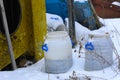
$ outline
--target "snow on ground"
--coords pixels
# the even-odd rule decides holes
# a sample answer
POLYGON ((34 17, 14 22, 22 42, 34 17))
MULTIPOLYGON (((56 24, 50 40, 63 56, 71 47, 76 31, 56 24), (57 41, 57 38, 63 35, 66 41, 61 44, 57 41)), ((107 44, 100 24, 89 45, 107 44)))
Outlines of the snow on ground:
MULTIPOLYGON (((84 55, 84 50, 83 48, 80 55, 79 52, 79 45, 77 45, 73 50, 73 65, 68 72, 59 74, 51 74, 45 73, 44 68, 44 58, 41 60, 40 60, 34 64, 28 67, 24 68, 18 68, 17 70, 13 71, 0 71, 0 80, 69 80, 69 76, 73 76, 73 74, 74 72, 76 76, 89 76, 93 79, 91 80, 120 80, 119 77, 120 79, 120 70, 119 72, 118 67, 116 62, 118 62, 115 59, 116 57, 114 56, 114 63, 113 65, 102 70, 96 71, 85 71, 84 68, 84 60, 85 62, 84 55), (80 56, 82 57, 79 57, 80 56)), ((115 46, 118 53, 120 54, 120 44, 119 46, 120 42, 119 43, 120 39, 120 21, 119 17, 118 19, 101 19, 100 17, 100 20, 104 25, 101 29, 97 30, 101 32, 104 31, 109 32, 115 46)))

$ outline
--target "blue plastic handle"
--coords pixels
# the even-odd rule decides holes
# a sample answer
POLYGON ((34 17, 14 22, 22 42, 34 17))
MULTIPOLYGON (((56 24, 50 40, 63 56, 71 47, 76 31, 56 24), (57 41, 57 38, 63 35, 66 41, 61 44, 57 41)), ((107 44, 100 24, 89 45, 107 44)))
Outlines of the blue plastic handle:
POLYGON ((46 52, 48 51, 48 47, 47 44, 43 44, 45 45, 42 45, 42 50, 46 52))
POLYGON ((73 48, 75 46, 75 42, 71 39, 70 38, 71 42, 73 48))
POLYGON ((92 42, 87 42, 86 46, 85 44, 85 49, 88 50, 92 51, 93 49, 94 51, 94 44, 93 46, 92 42))

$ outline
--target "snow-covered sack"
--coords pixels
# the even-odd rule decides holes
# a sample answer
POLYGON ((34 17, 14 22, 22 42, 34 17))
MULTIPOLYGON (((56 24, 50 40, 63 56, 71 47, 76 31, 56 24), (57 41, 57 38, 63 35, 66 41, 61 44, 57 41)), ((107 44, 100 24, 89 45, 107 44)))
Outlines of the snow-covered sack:
POLYGON ((97 32, 100 36, 101 33, 101 35, 106 34, 110 34, 111 31, 109 31, 111 30, 106 27, 108 26, 102 26, 102 27, 96 30, 91 31, 90 33, 93 34, 97 34, 97 32))
POLYGON ((55 14, 46 13, 46 17, 47 23, 48 31, 61 31, 65 30, 65 26, 62 18, 59 16, 55 14))
MULTIPOLYGON (((110 34, 110 30, 107 28, 106 27, 108 26, 103 26, 100 28, 96 30, 90 31, 92 30, 90 30, 84 26, 83 26, 79 23, 76 21, 75 22, 75 30, 76 38, 77 42, 83 44, 81 45, 85 45, 88 40, 90 39, 89 34, 93 34, 100 33, 107 34, 105 33, 110 34)), ((67 17, 65 20, 65 24, 67 28, 67 31, 69 31, 69 27, 68 24, 69 26, 68 19, 67 17)))
MULTIPOLYGON (((75 29, 76 39, 78 43, 80 43, 85 44, 86 42, 87 40, 88 42, 88 35, 90 32, 91 31, 87 28, 83 26, 79 23, 76 21, 75 22, 75 29)), ((68 31, 69 28, 68 25, 69 25, 68 22, 68 18, 65 19, 65 23, 68 31)))

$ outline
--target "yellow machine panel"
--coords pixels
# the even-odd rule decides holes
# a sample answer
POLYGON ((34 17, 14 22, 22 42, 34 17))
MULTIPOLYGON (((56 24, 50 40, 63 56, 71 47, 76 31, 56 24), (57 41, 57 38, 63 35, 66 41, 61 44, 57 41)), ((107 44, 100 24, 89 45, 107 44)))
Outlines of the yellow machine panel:
POLYGON ((46 28, 46 17, 45 19, 46 15, 45 12, 46 14, 45 5, 45 0, 31 0, 32 2, 32 7, 33 19, 33 23, 34 29, 33 27, 34 32, 34 36, 35 46, 35 59, 38 60, 42 57, 40 56, 43 56, 43 51, 41 49, 42 43, 43 45, 44 39, 45 37, 43 36, 45 36, 47 31, 46 28))
MULTIPOLYGON (((46 34, 46 26, 45 9, 45 1, 43 0, 20 0, 21 12, 21 19, 19 24, 15 32, 12 34, 11 35, 12 44, 14 52, 15 59, 16 59, 22 55, 26 52, 29 52, 30 54, 30 55, 34 56, 36 60, 38 60, 43 57, 43 51, 41 49, 41 45, 42 45, 44 41, 44 37, 46 34)), ((7 42, 5 37, 1 32, 0 35, 0 70, 9 64, 11 63, 10 58, 8 50, 7 42)))

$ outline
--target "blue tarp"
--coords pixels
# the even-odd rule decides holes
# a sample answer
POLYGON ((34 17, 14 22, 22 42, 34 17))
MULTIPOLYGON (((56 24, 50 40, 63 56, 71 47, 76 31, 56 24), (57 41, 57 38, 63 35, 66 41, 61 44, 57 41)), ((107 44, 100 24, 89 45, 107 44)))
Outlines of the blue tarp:
POLYGON ((46 12, 49 13, 56 14, 60 16, 60 18, 61 16, 63 20, 67 17, 68 17, 67 3, 66 0, 46 0, 46 12))

